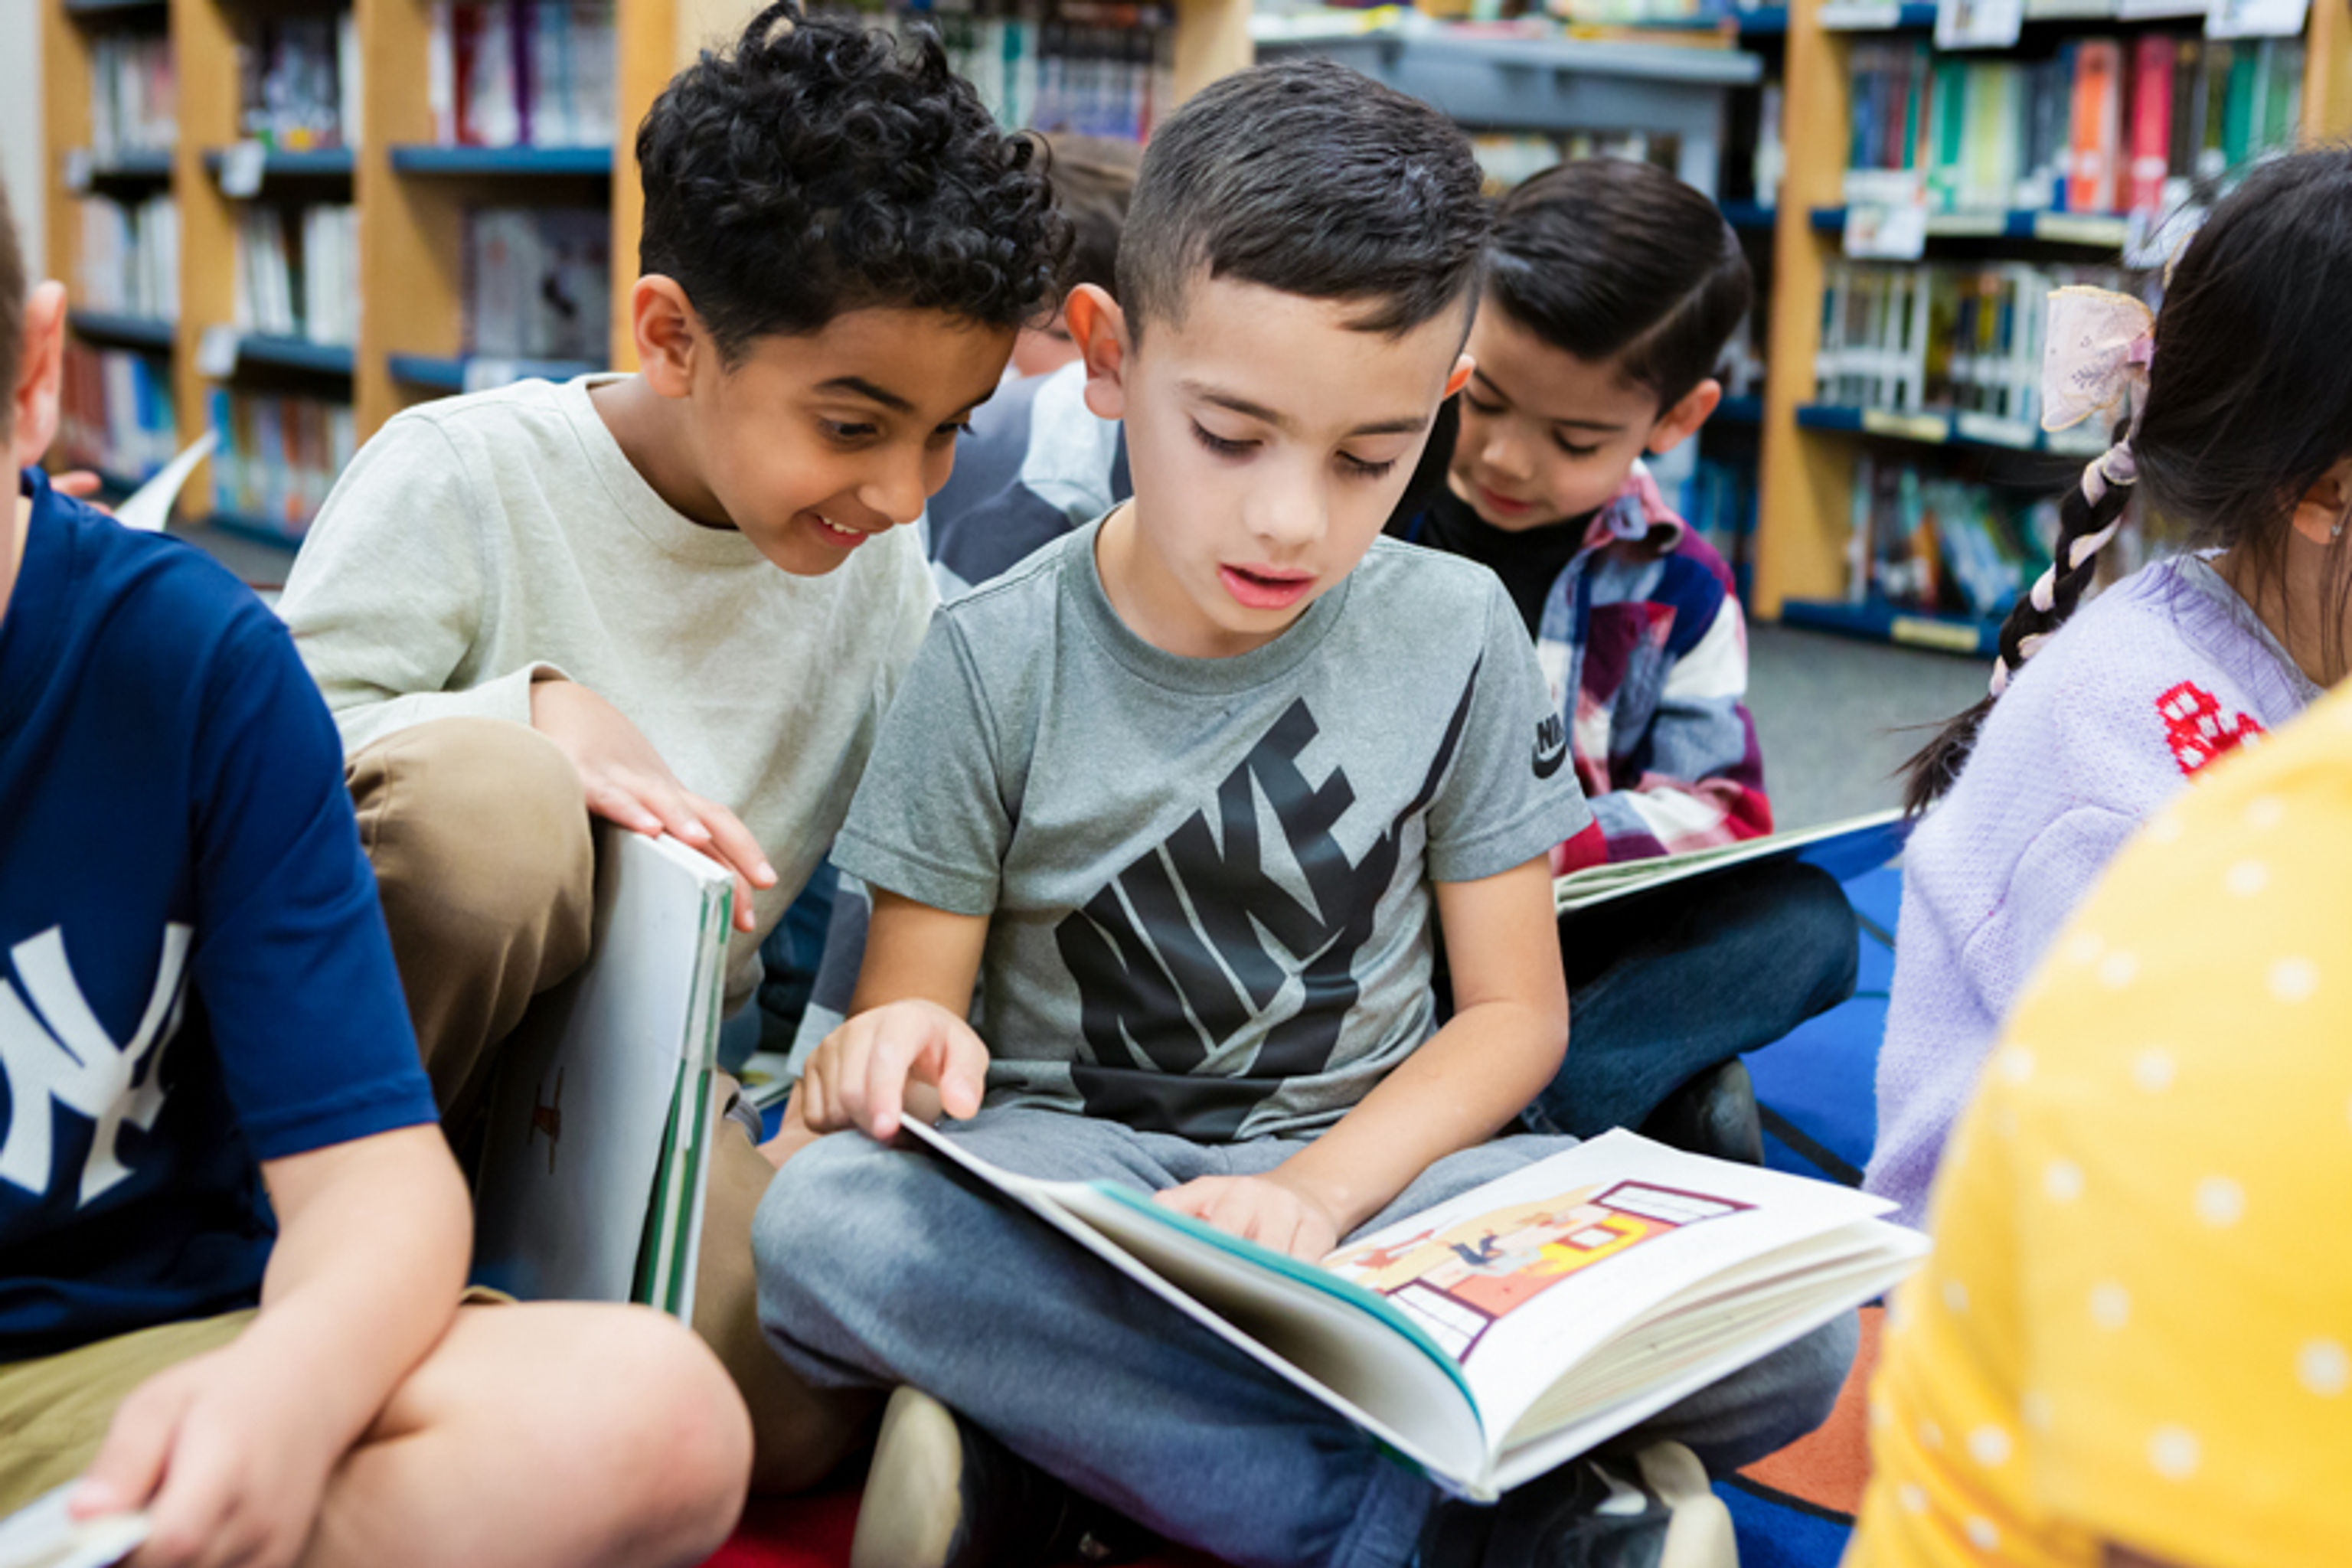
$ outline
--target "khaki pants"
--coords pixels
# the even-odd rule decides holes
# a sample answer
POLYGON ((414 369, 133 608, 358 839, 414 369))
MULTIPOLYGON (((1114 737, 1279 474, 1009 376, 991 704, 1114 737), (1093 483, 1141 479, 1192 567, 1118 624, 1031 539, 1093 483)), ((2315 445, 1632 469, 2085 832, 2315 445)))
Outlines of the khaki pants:
MULTIPOLYGON (((569 977, 590 952, 594 861, 583 785, 572 763, 552 742, 528 727, 493 719, 457 718, 425 722, 374 742, 349 759, 346 771, 363 846, 372 863, 421 1050, 452 1142, 467 1159, 474 1152, 499 1045, 513 1032, 533 997, 569 977)), ((795 1489, 823 1478, 853 1442, 870 1402, 814 1393, 786 1369, 763 1339, 757 1321, 756 1282, 750 1244, 751 1218, 774 1171, 747 1137, 722 1130, 714 1155, 696 1287, 695 1330, 719 1356, 751 1410, 757 1444, 753 1485, 761 1490, 795 1489)))
POLYGON ((173 1322, 92 1342, 58 1354, 0 1365, 0 1515, 2 1519, 81 1474, 95 1458, 121 1401, 157 1373, 230 1344, 255 1317, 248 1310, 214 1317, 173 1322))

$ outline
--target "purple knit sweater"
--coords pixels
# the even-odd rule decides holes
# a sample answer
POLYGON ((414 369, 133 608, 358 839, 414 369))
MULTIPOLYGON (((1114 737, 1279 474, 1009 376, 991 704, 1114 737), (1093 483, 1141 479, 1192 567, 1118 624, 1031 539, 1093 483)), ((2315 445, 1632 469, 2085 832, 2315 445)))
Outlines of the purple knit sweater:
POLYGON ((1918 1225, 1943 1145, 2014 998, 2072 911, 2126 838, 2208 762, 2291 719, 2318 693, 2242 601, 2203 561, 2191 555, 2151 564, 2090 602, 2029 662, 1993 709, 1959 780, 1909 840, 1888 1027, 1877 1065, 1877 1142, 1864 1186, 1900 1204, 1899 1220, 1918 1225))

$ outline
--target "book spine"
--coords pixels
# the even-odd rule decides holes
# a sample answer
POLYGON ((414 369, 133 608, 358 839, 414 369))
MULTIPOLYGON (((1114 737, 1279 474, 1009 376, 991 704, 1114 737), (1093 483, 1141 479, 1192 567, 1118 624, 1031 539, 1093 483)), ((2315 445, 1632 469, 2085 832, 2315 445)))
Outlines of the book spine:
POLYGON ((2094 39, 2082 42, 2077 48, 2067 207, 2076 212, 2106 212, 2115 207, 2115 156, 2120 50, 2114 39, 2094 39))
POLYGON ((2261 81, 2259 51, 2252 43, 2240 42, 2230 52, 2221 149, 2222 169, 2234 170, 2242 166, 2250 156, 2258 119, 2261 81))
POLYGON ((2175 74, 2174 40, 2159 33, 2143 36, 2136 44, 2132 97, 2132 125, 2128 208, 2151 213, 2161 207, 2172 146, 2172 90, 2175 74))

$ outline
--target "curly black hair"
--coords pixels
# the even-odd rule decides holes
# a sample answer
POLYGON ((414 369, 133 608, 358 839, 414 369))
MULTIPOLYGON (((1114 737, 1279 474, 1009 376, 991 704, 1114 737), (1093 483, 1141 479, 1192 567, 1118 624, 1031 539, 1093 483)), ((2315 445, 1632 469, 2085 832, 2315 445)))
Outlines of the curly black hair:
POLYGON ((794 0, 781 0, 752 18, 730 51, 708 51, 669 82, 639 127, 636 147, 645 199, 639 269, 677 280, 730 363, 753 337, 814 333, 840 313, 867 307, 932 309, 989 326, 1017 326, 1051 312, 1070 240, 1034 137, 1003 131, 969 83, 951 73, 937 37, 921 30, 904 41, 850 21, 804 17, 794 0))

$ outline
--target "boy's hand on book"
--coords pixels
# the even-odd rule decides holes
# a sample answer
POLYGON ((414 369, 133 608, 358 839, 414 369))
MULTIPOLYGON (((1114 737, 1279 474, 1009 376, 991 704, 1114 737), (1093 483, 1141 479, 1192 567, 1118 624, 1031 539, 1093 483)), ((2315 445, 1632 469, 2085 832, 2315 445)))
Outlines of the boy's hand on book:
POLYGON ((734 925, 746 933, 756 929, 753 889, 773 888, 778 879, 755 839, 729 808, 688 792, 639 730, 604 699, 584 687, 568 680, 541 680, 530 687, 531 725, 565 752, 582 776, 589 812, 650 837, 667 833, 735 874, 734 925))
POLYGON ((68 1510, 77 1519, 147 1508, 151 1526, 147 1542, 130 1561, 131 1568, 279 1568, 295 1561, 310 1537, 340 1445, 327 1433, 314 1429, 315 1401, 305 1400, 299 1373, 253 1363, 235 1344, 168 1369, 137 1388, 119 1407, 103 1446, 78 1489, 68 1510))
POLYGON ((883 1142, 896 1137, 905 1114, 908 1086, 917 1083, 935 1085, 944 1111, 961 1120, 976 1114, 982 1103, 989 1058, 984 1044, 963 1018, 930 1001, 905 1000, 887 1004, 854 1016, 824 1038, 811 1058, 793 1098, 808 1127, 818 1134, 855 1128, 883 1142))
POLYGON ((1338 1247, 1341 1234, 1336 1219, 1318 1199, 1283 1181, 1278 1172, 1260 1176, 1200 1178, 1158 1194, 1157 1201, 1224 1231, 1307 1262, 1318 1262, 1338 1247))

